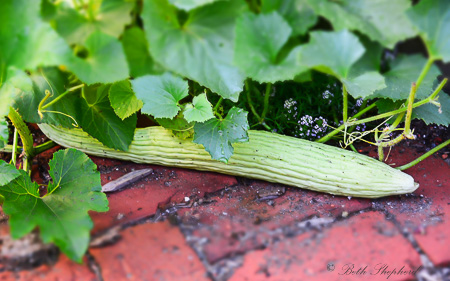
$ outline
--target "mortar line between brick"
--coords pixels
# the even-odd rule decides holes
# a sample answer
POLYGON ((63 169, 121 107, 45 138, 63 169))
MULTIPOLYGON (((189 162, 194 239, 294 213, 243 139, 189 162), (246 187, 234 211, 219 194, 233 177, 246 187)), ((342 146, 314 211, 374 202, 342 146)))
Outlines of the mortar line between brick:
MULTIPOLYGON (((187 244, 191 247, 205 267, 209 278, 213 281, 222 281, 227 280, 232 277, 232 275, 225 279, 215 279, 211 271, 215 266, 227 261, 242 259, 248 253, 254 251, 262 250, 266 247, 261 248, 257 247, 240 252, 236 252, 231 256, 224 257, 217 261, 213 264, 209 263, 206 257, 206 254, 195 246, 195 240, 193 243, 188 241, 189 229, 184 227, 182 225, 177 226, 185 238, 187 244)), ((305 226, 299 227, 298 224, 310 221, 315 218, 323 218, 317 213, 307 217, 300 221, 294 223, 295 226, 291 227, 294 231, 290 231, 289 227, 283 226, 270 230, 274 234, 270 237, 276 239, 277 233, 281 233, 280 238, 289 239, 292 237, 304 234, 310 232, 317 231, 317 226, 305 226)), ((335 223, 349 219, 354 216, 362 214, 373 210, 372 206, 363 209, 352 211, 345 217, 340 216, 334 217, 332 221, 324 224, 319 227, 321 230, 332 227, 335 223)), ((233 268, 233 272, 241 266, 242 264, 237 267, 233 268)))
POLYGON ((402 235, 419 255, 420 256, 422 265, 424 268, 428 268, 434 270, 436 269, 435 266, 428 255, 426 253, 420 246, 414 237, 412 233, 397 220, 394 214, 390 213, 388 210, 384 210, 375 208, 374 209, 384 214, 386 220, 392 222, 402 235))
POLYGON ((86 253, 87 260, 88 262, 88 266, 91 271, 92 272, 96 275, 97 281, 104 281, 104 279, 102 275, 102 269, 100 265, 96 260, 94 256, 88 250, 86 253))

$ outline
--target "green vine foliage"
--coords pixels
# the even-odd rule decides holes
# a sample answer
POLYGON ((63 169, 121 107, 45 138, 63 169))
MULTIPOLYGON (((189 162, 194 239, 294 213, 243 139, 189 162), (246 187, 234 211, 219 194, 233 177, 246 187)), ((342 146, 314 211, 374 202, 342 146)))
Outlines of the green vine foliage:
MULTIPOLYGON (((419 81, 416 101, 425 100, 436 87, 440 73, 433 63, 439 60, 450 62, 450 0, 422 0, 413 7, 410 0, 270 0, 254 1, 232 0, 113 0, 55 1, 1 0, 0 9, 0 116, 7 116, 11 105, 27 122, 52 124, 69 128, 77 125, 108 147, 126 151, 131 143, 139 114, 174 132, 175 137, 188 138, 204 146, 214 160, 226 162, 232 156, 234 143, 248 141, 247 130, 252 126, 271 129, 270 111, 279 89, 285 90, 285 85, 309 83, 320 73, 330 76, 344 88, 344 110, 347 110, 347 96, 364 100, 379 100, 379 111, 386 112, 406 103, 412 82, 419 81), (381 69, 382 52, 409 38, 420 38, 428 52, 428 57, 417 55, 400 56, 384 62, 381 69), (322 29, 321 18, 330 23, 331 28, 322 29)), ((36 187, 23 172, 6 175, 13 168, 4 163, 0 167, 0 192, 5 198, 4 208, 11 216, 12 232, 16 238, 37 226, 43 229, 52 218, 47 209, 55 196, 66 196, 67 204, 57 207, 64 219, 74 216, 88 227, 78 229, 84 244, 90 223, 76 214, 75 209, 100 211, 105 210, 105 198, 98 194, 98 180, 89 181, 84 188, 87 198, 70 197, 70 187, 59 187, 40 198, 36 187), (29 213, 19 213, 20 206, 13 202, 14 196, 7 191, 19 189, 19 182, 39 207, 32 209, 34 220, 23 220, 29 213), (92 206, 91 195, 101 202, 92 206)), ((412 116, 430 123, 450 125, 450 97, 441 91, 433 101, 414 111, 412 116)), ((44 240, 56 242, 72 259, 79 260, 87 245, 74 250, 69 231, 57 236, 54 229, 43 231, 44 240)), ((86 158, 71 150, 55 156, 54 163, 86 158)), ((0 118, 0 146, 6 145, 8 138, 7 121, 0 118)), ((94 177, 94 165, 90 164, 87 172, 94 177)), ((324 101, 321 91, 313 99, 324 101)))

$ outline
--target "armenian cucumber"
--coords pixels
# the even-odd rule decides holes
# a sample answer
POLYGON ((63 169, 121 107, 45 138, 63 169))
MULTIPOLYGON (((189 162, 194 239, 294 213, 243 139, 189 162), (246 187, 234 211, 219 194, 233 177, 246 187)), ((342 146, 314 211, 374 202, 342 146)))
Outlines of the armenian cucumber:
POLYGON ((263 131, 248 130, 249 142, 233 144, 234 152, 227 164, 213 160, 201 144, 192 143, 192 139, 184 140, 176 137, 168 130, 161 127, 152 127, 136 129, 133 141, 130 146, 128 151, 118 151, 107 147, 80 129, 68 129, 46 124, 39 124, 40 129, 51 139, 62 146, 78 149, 92 155, 136 162, 209 171, 263 180, 338 195, 371 198, 375 198, 392 195, 410 193, 417 189, 418 185, 412 177, 379 161, 364 155, 327 145, 263 131))

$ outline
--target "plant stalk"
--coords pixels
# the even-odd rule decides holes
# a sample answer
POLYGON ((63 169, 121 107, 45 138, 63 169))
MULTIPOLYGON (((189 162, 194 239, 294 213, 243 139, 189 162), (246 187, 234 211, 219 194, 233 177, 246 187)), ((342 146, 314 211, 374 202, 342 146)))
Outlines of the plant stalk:
POLYGON ((16 158, 18 139, 18 132, 16 128, 14 128, 13 142, 12 149, 12 155, 11 162, 15 167, 16 163, 16 158))
POLYGON ((269 101, 270 95, 272 88, 272 83, 267 83, 266 88, 266 90, 264 98, 264 106, 262 114, 261 113, 260 123, 263 123, 265 118, 268 111, 269 105, 269 101))
POLYGON ((27 172, 29 172, 29 168, 31 165, 31 161, 35 154, 33 143, 33 139, 31 133, 29 129, 17 111, 10 107, 10 111, 8 115, 9 118, 19 134, 23 144, 23 169, 27 172))
POLYGON ((343 85, 343 123, 345 124, 347 122, 348 112, 348 94, 345 85, 343 85))
POLYGON ((402 166, 396 167, 396 169, 404 171, 403 170, 410 168, 419 163, 428 157, 446 146, 450 144, 450 139, 446 141, 437 146, 421 156, 409 163, 402 166))
POLYGON ((57 102, 68 94, 72 92, 85 86, 84 84, 80 84, 80 85, 75 86, 67 90, 63 93, 48 103, 44 105, 41 106, 41 102, 42 103, 42 105, 44 100, 45 102, 46 98, 43 99, 43 101, 41 101, 39 109, 42 110, 43 110, 49 107, 55 103, 57 102))
POLYGON ((421 72, 417 80, 416 81, 416 88, 420 88, 419 87, 423 80, 426 76, 430 68, 434 61, 434 59, 430 58, 429 58, 426 63, 421 72))

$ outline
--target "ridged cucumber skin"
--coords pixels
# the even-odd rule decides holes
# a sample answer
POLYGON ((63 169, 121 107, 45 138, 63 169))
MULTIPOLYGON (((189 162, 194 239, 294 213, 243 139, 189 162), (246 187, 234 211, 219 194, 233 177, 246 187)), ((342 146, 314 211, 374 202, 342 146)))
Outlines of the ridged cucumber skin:
POLYGON ((267 132, 249 130, 249 143, 233 143, 234 153, 227 164, 213 160, 202 145, 193 143, 191 139, 185 140, 175 137, 170 131, 158 126, 136 129, 134 137, 128 151, 118 151, 105 146, 80 129, 68 129, 46 124, 39 124, 40 129, 51 139, 62 146, 75 148, 92 155, 141 163, 187 168, 253 178, 338 195, 369 198, 375 198, 392 195, 410 193, 417 189, 418 185, 411 176, 367 156, 331 146, 267 132))

